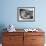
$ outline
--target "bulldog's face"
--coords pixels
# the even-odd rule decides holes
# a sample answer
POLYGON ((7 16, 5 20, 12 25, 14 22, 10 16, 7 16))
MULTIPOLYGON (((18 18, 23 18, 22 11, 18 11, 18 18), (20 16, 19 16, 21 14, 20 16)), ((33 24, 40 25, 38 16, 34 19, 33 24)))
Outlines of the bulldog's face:
POLYGON ((24 9, 22 11, 21 9, 21 14, 20 15, 22 19, 32 19, 33 18, 32 14, 33 16, 33 11, 29 11, 24 9))

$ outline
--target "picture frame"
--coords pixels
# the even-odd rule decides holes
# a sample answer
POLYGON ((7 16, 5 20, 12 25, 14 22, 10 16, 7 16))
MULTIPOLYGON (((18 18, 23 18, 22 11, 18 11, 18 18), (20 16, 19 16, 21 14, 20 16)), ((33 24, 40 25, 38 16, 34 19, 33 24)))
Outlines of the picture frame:
POLYGON ((20 22, 34 22, 35 20, 35 7, 18 7, 17 10, 17 21, 20 22))

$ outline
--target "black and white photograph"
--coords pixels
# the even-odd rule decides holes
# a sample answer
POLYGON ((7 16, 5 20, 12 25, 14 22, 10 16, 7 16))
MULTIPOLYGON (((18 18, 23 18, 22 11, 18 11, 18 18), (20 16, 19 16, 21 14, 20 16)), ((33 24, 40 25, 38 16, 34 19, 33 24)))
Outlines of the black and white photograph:
POLYGON ((35 7, 18 7, 17 10, 17 20, 20 21, 28 22, 29 20, 29 22, 34 21, 35 21, 35 7))

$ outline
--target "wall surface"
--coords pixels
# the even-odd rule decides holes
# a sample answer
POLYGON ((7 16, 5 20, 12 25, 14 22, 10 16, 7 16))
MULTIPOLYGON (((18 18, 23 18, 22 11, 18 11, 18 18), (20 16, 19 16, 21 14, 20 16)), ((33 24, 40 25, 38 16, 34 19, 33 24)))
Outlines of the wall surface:
MULTIPOLYGON (((24 28, 35 28, 39 27, 45 29, 46 27, 46 7, 45 3, 46 5, 46 0, 0 0, 0 26, 1 28, 0 29, 2 29, 3 26, 3 28, 9 26, 7 25, 12 24, 17 28, 23 29, 24 28), (18 22, 17 19, 17 7, 35 7, 35 22, 18 22)), ((2 30, 0 30, 0 31, 1 31, 2 30)))
POLYGON ((23 28, 39 28, 37 27, 42 28, 46 33, 46 0, 0 0, 0 39, 1 41, 2 33, 2 29, 6 27, 10 24, 12 24, 16 27, 15 28, 25 29, 23 28), (35 22, 18 22, 17 19, 17 7, 35 7, 35 22))

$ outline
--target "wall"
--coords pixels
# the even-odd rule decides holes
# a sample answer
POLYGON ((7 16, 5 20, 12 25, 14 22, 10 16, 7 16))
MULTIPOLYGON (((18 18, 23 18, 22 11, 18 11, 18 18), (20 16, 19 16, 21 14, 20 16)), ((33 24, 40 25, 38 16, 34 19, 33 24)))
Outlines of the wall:
POLYGON ((45 6, 46 2, 45 0, 0 0, 0 13, 1 11, 0 18, 0 25, 3 25, 3 27, 9 25, 9 24, 13 24, 16 28, 30 28, 28 27, 32 28, 36 28, 39 27, 46 28, 46 20, 45 22, 46 18, 46 4, 45 6), (35 7, 35 22, 18 22, 17 19, 17 7, 35 7))
POLYGON ((0 0, 0 9, 1 7, 0 12, 1 12, 0 17, 0 25, 3 25, 3 27, 9 25, 9 24, 13 24, 16 28, 30 28, 28 27, 32 28, 36 28, 39 27, 46 28, 46 20, 45 22, 46 18, 46 4, 45 6, 46 2, 45 0, 0 0), (17 19, 17 7, 35 7, 35 22, 18 22, 17 19))

